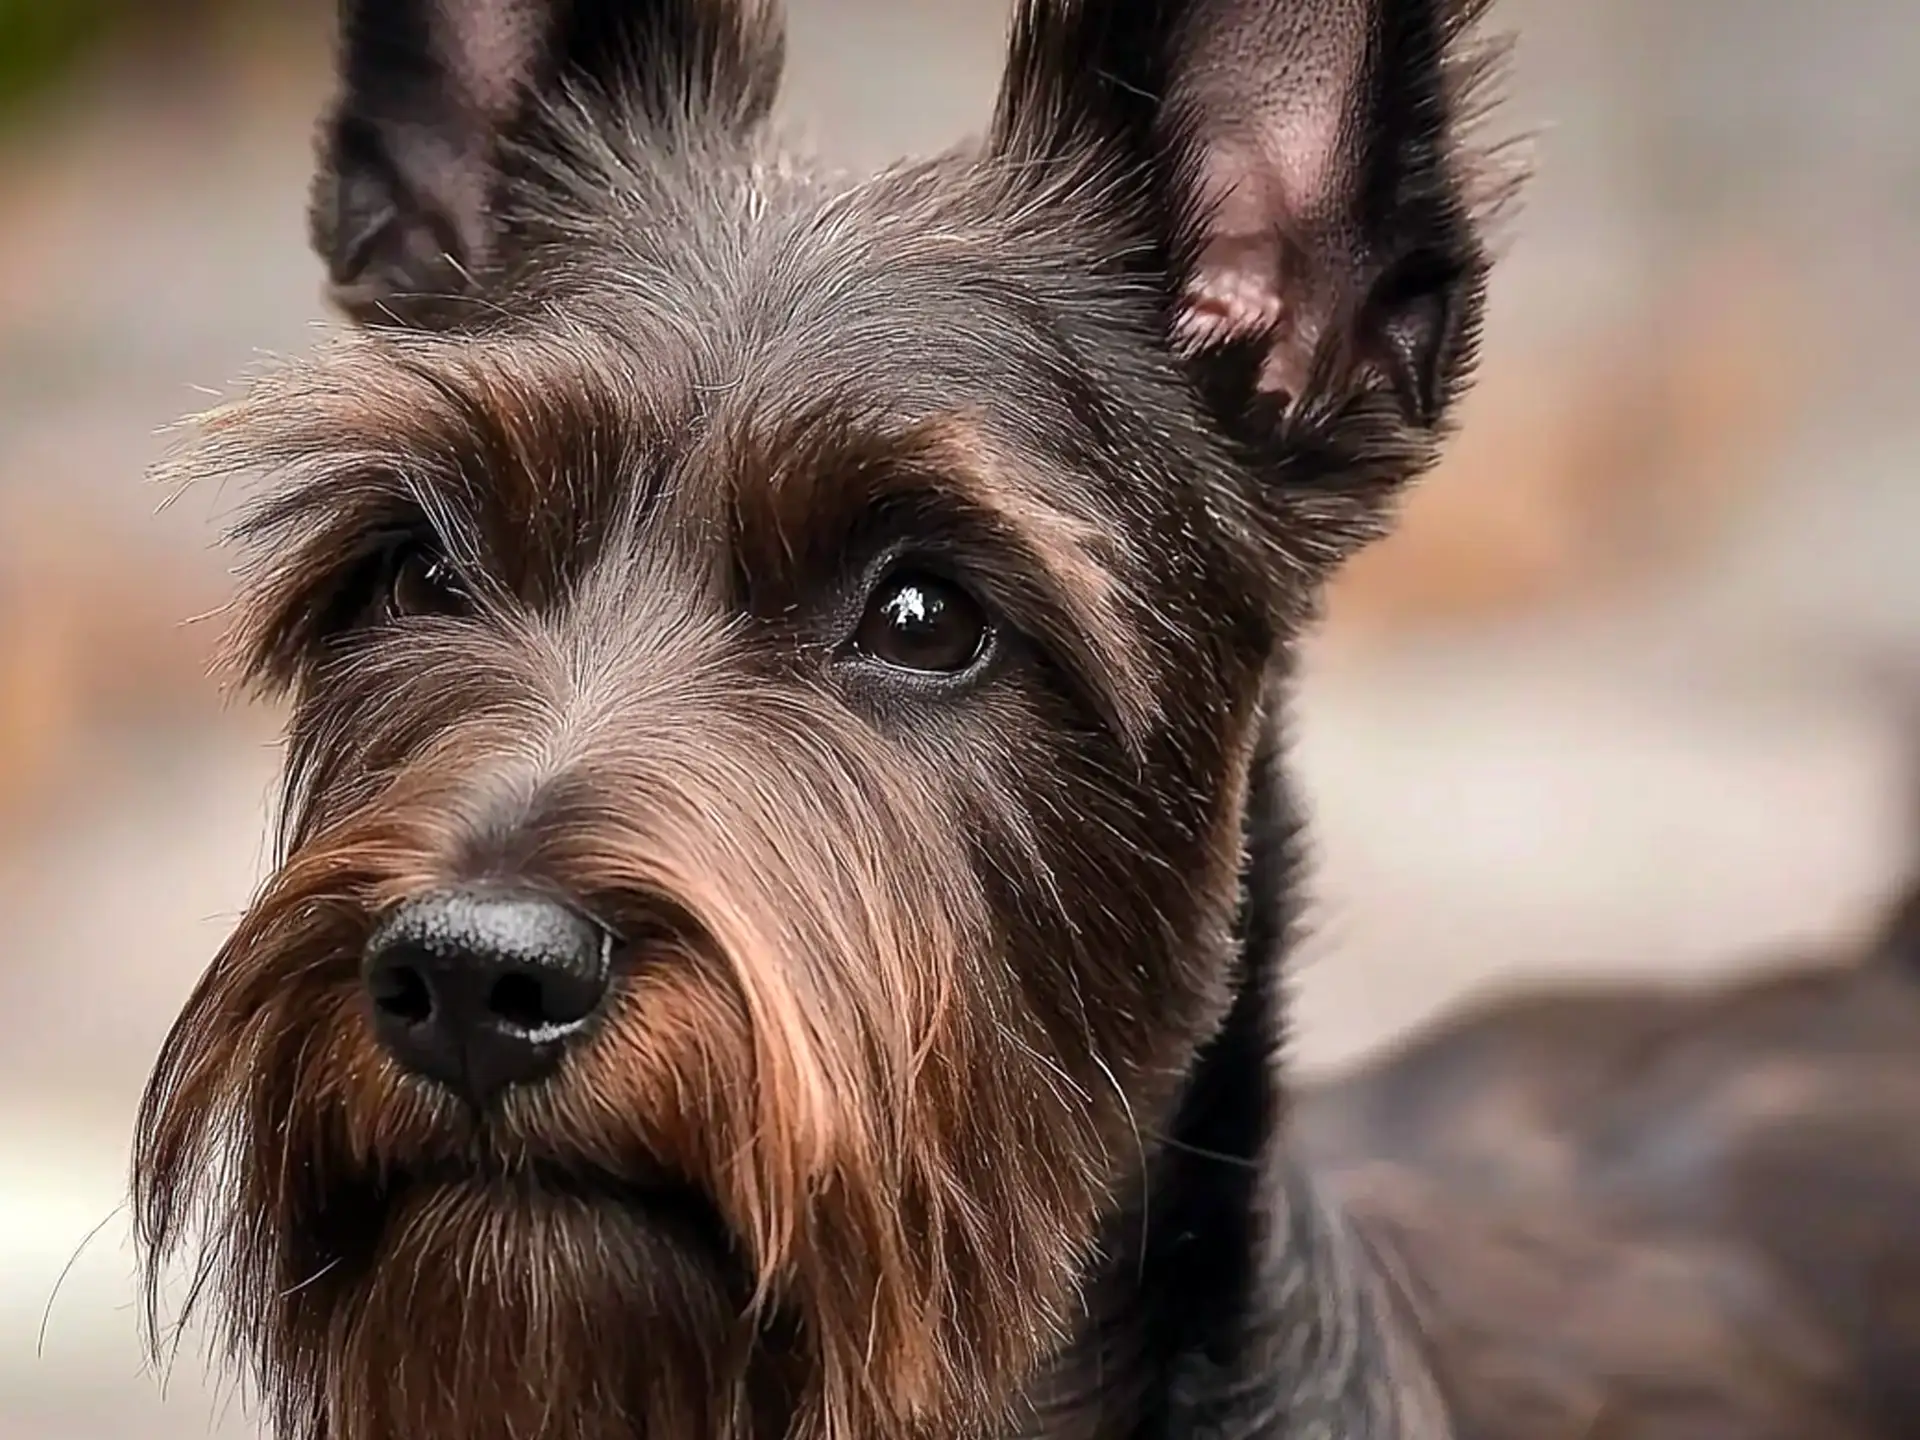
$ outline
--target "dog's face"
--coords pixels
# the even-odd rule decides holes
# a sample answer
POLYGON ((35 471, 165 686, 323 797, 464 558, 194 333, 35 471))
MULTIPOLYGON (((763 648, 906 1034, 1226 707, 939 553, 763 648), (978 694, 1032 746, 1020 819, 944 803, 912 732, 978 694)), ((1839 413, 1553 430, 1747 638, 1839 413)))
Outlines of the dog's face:
POLYGON ((205 1269, 236 1344, 255 1359, 283 1434, 321 1437, 960 1436, 993 1426, 1069 1336, 1104 1218, 1139 1180, 1185 1077, 1232 996, 1246 784, 1274 667, 1331 563, 1374 531, 1392 490, 1423 465, 1468 365, 1484 270, 1456 139, 1468 79, 1462 6, 1406 0, 1215 0, 1029 5, 1020 13, 994 125, 981 145, 853 184, 783 161, 764 132, 781 58, 777 19, 754 0, 372 0, 345 6, 341 101, 324 131, 314 233, 354 331, 209 419, 200 470, 266 470, 240 632, 245 665, 293 699, 283 861, 186 1007, 143 1113, 138 1179, 146 1239, 160 1256, 203 1220, 205 1269))

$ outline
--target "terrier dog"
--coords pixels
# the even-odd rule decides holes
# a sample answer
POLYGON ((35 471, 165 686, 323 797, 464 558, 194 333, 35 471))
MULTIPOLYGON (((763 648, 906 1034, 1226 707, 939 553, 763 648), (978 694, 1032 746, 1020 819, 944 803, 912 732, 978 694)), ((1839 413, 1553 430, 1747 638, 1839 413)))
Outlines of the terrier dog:
POLYGON ((353 327, 206 419, 192 474, 264 473, 237 636, 247 675, 291 700, 281 859, 167 1039, 140 1118, 135 1191, 151 1271, 198 1236, 200 1288, 260 1383, 277 1434, 307 1440, 920 1440, 1446 1434, 1440 1391, 1353 1227, 1292 1161, 1278 1067, 1296 828, 1277 760, 1288 657, 1334 565, 1380 531, 1395 495, 1429 464, 1471 367, 1489 264, 1482 230, 1505 185, 1470 130, 1495 50, 1479 38, 1480 0, 1030 0, 1018 7, 992 125, 978 143, 856 180, 803 166, 771 134, 783 34, 769 0, 344 0, 339 99, 323 127, 311 233, 353 327))

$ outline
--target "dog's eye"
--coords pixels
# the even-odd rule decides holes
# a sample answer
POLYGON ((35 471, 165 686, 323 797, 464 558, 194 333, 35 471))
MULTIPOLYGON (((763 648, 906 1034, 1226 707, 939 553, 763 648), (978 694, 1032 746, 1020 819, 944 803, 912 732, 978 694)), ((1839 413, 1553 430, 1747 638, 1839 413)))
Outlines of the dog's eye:
POLYGON ((466 594, 450 564, 443 558, 422 547, 410 545, 396 552, 390 560, 384 602, 386 613, 392 618, 453 615, 463 611, 467 603, 466 594))
POLYGON ((990 626, 983 608, 957 585, 925 574, 899 574, 887 579, 873 594, 853 639, 857 652, 894 668, 929 674, 953 674, 966 670, 982 657, 990 637, 990 626))

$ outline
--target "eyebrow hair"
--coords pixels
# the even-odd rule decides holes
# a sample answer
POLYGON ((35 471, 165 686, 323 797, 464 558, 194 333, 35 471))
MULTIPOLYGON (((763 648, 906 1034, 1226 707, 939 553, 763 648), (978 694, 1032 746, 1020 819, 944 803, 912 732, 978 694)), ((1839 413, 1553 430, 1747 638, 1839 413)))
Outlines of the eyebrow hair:
POLYGON ((265 471, 271 482, 232 532, 257 556, 242 640, 254 670, 284 672, 300 639, 301 597, 324 585, 341 536, 421 523, 467 568, 518 557, 536 583, 577 544, 595 503, 617 493, 622 508, 665 498, 652 488, 680 475, 683 499, 724 524, 730 509, 736 545, 844 548, 882 505, 919 513, 925 530, 954 535, 1006 593, 993 596, 1066 667, 1122 743, 1137 752, 1160 712, 1152 671, 1157 631, 1131 578, 1143 568, 1098 488, 1063 464, 1033 459, 967 411, 901 424, 844 398, 781 411, 740 399, 674 416, 663 407, 689 399, 669 366, 644 374, 632 352, 585 331, 560 337, 423 338, 360 333, 256 383, 240 400, 201 417, 201 443, 174 465, 174 475, 202 479, 265 471))
POLYGON ((1098 702, 1121 743, 1137 750, 1159 712, 1139 598, 1126 579, 1134 564, 1117 518, 1105 516, 1092 488, 1051 473, 1043 476, 963 413, 902 425, 866 420, 847 407, 816 405, 801 414, 758 427, 749 422, 722 433, 723 463, 738 480, 734 497, 736 541, 748 563, 775 570, 798 564, 844 564, 847 549, 864 541, 871 527, 892 528, 907 514, 907 530, 945 531, 965 557, 981 563, 1017 622, 1032 628, 1098 702))
POLYGON ((493 560, 527 556, 575 536, 581 501, 594 487, 578 482, 576 471, 625 462, 639 441, 634 404, 621 396, 625 367, 587 332, 561 337, 445 337, 354 330, 258 377, 238 397, 194 418, 192 437, 157 470, 159 482, 179 486, 246 480, 251 491, 228 527, 227 539, 243 551, 234 626, 224 647, 223 662, 269 688, 287 684, 317 632, 327 627, 330 599, 377 550, 376 539, 415 531, 429 535, 477 579, 493 560))
POLYGON ((237 398, 192 418, 196 438, 159 468, 162 482, 191 483, 264 475, 269 504, 327 486, 342 476, 396 475, 445 488, 468 487, 475 503, 511 497, 533 518, 545 496, 502 489, 571 480, 579 469, 625 462, 644 435, 661 427, 647 400, 649 390, 632 354, 583 327, 562 334, 447 336, 360 330, 338 337, 311 356, 261 375, 237 398))
POLYGON ((448 337, 358 330, 335 338, 307 358, 280 366, 255 379, 239 396, 192 419, 193 437, 158 468, 157 480, 175 486, 248 481, 253 492, 228 530, 228 539, 264 560, 307 537, 406 515, 422 517, 447 544, 475 563, 488 543, 523 553, 573 537, 608 473, 640 478, 659 423, 634 356, 585 327, 563 333, 448 337))

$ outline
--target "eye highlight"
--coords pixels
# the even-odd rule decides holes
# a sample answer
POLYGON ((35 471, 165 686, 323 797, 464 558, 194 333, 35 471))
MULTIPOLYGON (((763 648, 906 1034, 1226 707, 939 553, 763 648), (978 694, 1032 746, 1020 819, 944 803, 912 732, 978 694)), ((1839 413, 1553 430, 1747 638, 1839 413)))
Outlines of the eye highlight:
POLYGON ((922 572, 899 572, 885 579, 872 594, 851 642, 855 653, 896 670, 925 675, 955 675, 970 669, 985 655, 993 630, 984 608, 959 585, 922 572))
POLYGON ((447 559, 418 543, 408 543, 397 548, 388 558, 381 601, 383 614, 389 619, 460 615, 470 608, 470 597, 447 559))

